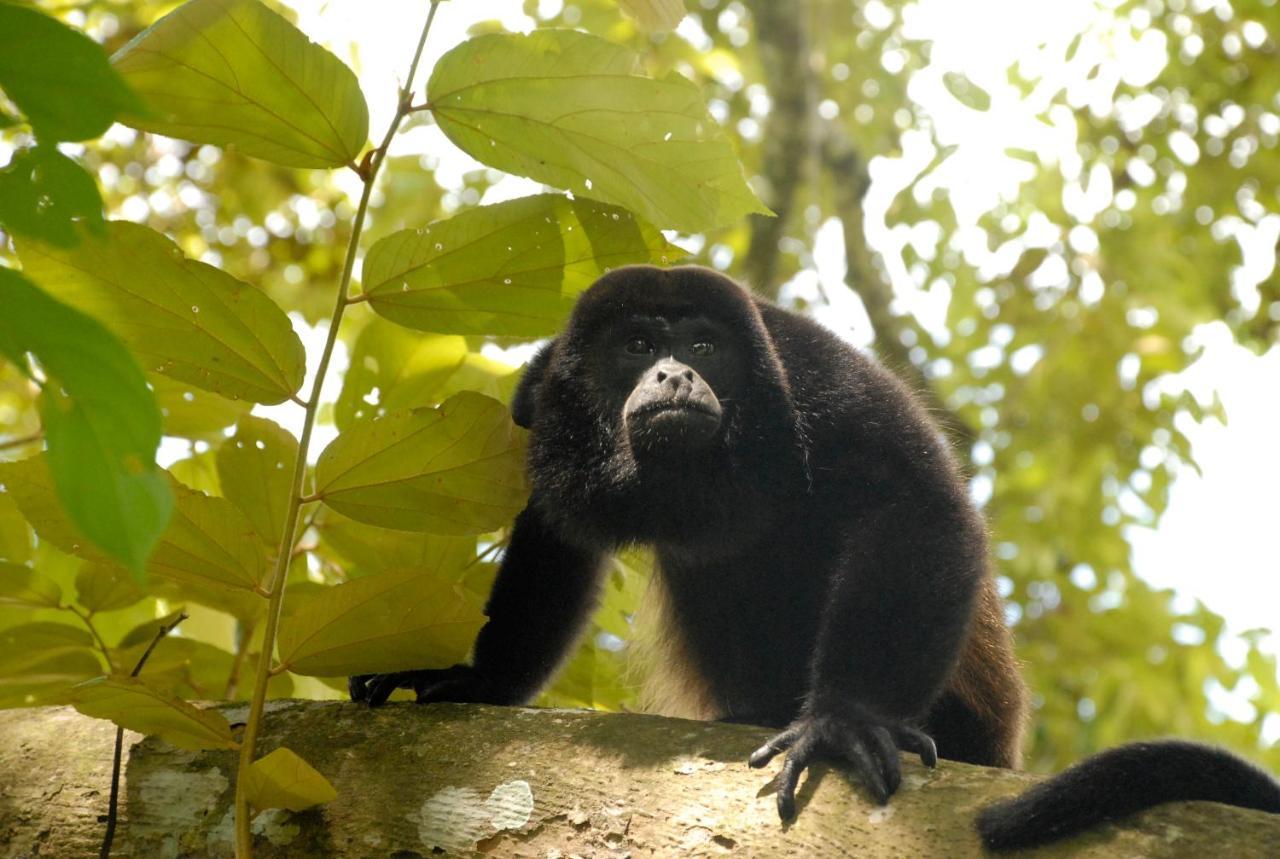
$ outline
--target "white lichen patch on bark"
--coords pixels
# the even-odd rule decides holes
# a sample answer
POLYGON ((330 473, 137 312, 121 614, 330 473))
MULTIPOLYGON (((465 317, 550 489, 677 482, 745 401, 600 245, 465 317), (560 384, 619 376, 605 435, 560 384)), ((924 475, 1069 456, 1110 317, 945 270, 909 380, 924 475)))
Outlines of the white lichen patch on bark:
POLYGON ((301 832, 301 826, 293 821, 293 813, 284 809, 268 809, 259 814, 252 823, 251 830, 254 834, 266 837, 269 842, 277 846, 285 846, 291 843, 301 832))
POLYGON ((529 783, 520 779, 499 785, 484 799, 472 788, 446 787, 425 801, 420 809, 406 816, 417 825, 420 841, 429 848, 450 851, 469 851, 474 849, 477 842, 501 831, 519 829, 528 823, 534 808, 534 799, 529 783))
POLYGON ((880 824, 892 818, 895 811, 893 805, 883 807, 873 810, 868 816, 868 821, 873 824, 880 824))

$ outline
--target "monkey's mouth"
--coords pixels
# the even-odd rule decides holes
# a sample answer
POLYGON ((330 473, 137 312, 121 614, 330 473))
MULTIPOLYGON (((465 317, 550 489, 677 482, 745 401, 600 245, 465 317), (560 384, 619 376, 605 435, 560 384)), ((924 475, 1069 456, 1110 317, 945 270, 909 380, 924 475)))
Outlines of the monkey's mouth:
POLYGON ((674 417, 704 417, 713 419, 718 422, 721 417, 721 410, 708 404, 690 400, 675 401, 665 400, 644 405, 632 412, 630 419, 651 419, 659 415, 674 417))

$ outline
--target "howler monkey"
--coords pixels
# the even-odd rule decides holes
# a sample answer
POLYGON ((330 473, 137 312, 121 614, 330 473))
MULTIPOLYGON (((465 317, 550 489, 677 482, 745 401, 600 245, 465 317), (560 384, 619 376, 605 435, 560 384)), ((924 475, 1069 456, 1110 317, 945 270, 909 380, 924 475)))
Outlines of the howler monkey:
MULTIPOLYGON (((531 431, 528 459, 532 496, 513 529, 469 665, 351 678, 352 698, 378 705, 396 688, 415 689, 419 701, 526 703, 544 686, 567 656, 596 603, 606 554, 636 542, 655 551, 668 648, 683 664, 663 666, 687 678, 686 693, 700 702, 699 715, 781 729, 749 758, 755 767, 786 751, 776 800, 783 819, 795 816, 795 788, 803 770, 818 759, 836 759, 853 768, 881 803, 900 786, 899 749, 933 765, 938 757, 1000 767, 1017 767, 1026 697, 987 561, 986 531, 947 446, 913 395, 893 376, 812 321, 758 299, 728 278, 705 268, 630 266, 607 273, 579 298, 566 329, 534 356, 513 398, 513 418, 531 431)), ((1019 836, 1021 816, 996 820, 991 828, 1019 836)))

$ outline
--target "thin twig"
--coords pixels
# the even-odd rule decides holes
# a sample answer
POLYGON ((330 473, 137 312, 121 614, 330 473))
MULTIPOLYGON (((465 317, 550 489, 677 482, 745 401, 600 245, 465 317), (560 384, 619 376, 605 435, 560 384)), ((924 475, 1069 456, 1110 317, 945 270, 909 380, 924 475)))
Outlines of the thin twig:
MULTIPOLYGON (((108 859, 113 840, 118 818, 119 783, 122 761, 123 735, 125 729, 118 727, 116 733, 108 811, 106 817, 106 827, 100 852, 100 859, 108 859)), ((143 653, 131 672, 129 677, 137 677, 158 643, 189 616, 183 612, 169 624, 161 626, 150 644, 143 653)))
POLYGON ((251 817, 245 777, 253 761, 265 703, 267 685, 272 669, 272 653, 283 605, 283 597, 292 548, 295 543, 300 506, 308 500, 318 500, 319 495, 305 496, 303 490, 309 445, 317 414, 321 392, 346 306, 355 262, 369 201, 377 175, 392 140, 412 103, 413 80, 440 0, 431 0, 430 8, 417 45, 406 83, 398 94, 397 110, 380 145, 363 156, 358 170, 364 185, 353 223, 329 328, 307 405, 294 468, 288 508, 274 566, 262 646, 239 758, 235 803, 235 853, 238 859, 250 859, 252 852, 251 817))
POLYGON ((41 441, 44 437, 43 430, 39 430, 27 435, 0 441, 0 451, 6 450, 41 441))
POLYGON ((84 611, 73 605, 66 605, 61 608, 77 616, 90 632, 106 661, 109 674, 115 672, 115 665, 109 648, 93 623, 90 612, 84 611))

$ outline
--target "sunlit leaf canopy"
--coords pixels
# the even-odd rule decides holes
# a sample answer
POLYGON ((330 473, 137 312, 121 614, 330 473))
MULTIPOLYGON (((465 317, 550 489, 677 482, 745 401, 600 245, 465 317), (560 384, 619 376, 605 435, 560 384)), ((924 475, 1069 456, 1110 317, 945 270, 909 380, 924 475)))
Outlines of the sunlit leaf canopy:
MULTIPOLYGON (((1133 573, 1131 529, 1158 523, 1174 480, 1193 466, 1188 426, 1217 412, 1213 400, 1186 395, 1174 375, 1195 364, 1205 322, 1259 353, 1278 340, 1280 293, 1272 251, 1280 222, 1280 64, 1274 3, 1159 0, 978 5, 929 0, 898 2, 690 0, 676 31, 647 33, 612 0, 510 3, 442 3, 439 34, 422 71, 464 38, 468 22, 491 34, 537 27, 575 28, 630 50, 634 69, 659 82, 674 72, 688 80, 774 219, 736 215, 708 226, 646 212, 592 169, 571 182, 501 155, 517 113, 500 101, 495 135, 460 132, 459 115, 421 110, 394 145, 373 198, 363 248, 508 199, 565 192, 622 205, 703 263, 723 269, 870 347, 926 395, 961 454, 991 525, 996 568, 1036 703, 1028 765, 1047 770, 1124 739, 1170 733, 1222 743, 1278 768, 1275 638, 1237 635, 1209 610, 1148 586, 1133 573)), ((109 217, 143 223, 172 237, 188 260, 216 265, 310 325, 327 317, 353 213, 353 173, 293 169, 212 145, 146 135, 118 125, 73 156, 97 178, 109 217)), ((557 310, 538 310, 537 328, 412 330, 379 315, 373 298, 350 306, 341 333, 345 379, 329 385, 320 434, 366 432, 371 417, 431 408, 466 387, 502 401, 527 350, 498 348, 554 329, 557 310)), ((463 574, 465 591, 483 596, 504 532, 450 536, 391 530, 315 504, 285 604, 289 618, 342 582, 383 577, 415 564, 446 594, 463 574)), ((410 28, 390 13, 341 0, 284 14, 358 73, 377 129, 392 107, 410 28)), ((644 563, 612 574, 589 641, 545 701, 613 707, 634 701, 634 684, 623 669, 644 563)), ((217 459, 249 404, 176 377, 152 375, 170 445, 181 452, 172 473, 219 494, 217 459)), ((173 655, 216 698, 239 640, 227 617, 226 588, 153 576, 180 589, 101 613, 97 623, 111 642, 181 598, 194 616, 188 626, 207 650, 173 655)), ((84 561, 34 538, 20 508, 0 493, 0 560, 30 566, 72 598, 84 561)), ((153 22, 159 10, 146 3, 58 8, 114 52, 153 22)), ((26 436, 39 427, 30 383, 0 367, 0 438, 26 436)), ((37 623, 74 629, 66 611, 0 604, 0 633, 37 623)), ((48 669, 79 681, 103 670, 85 641, 58 650, 48 669)), ((25 125, 0 129, 0 153, 32 141, 25 125)), ((563 308, 574 290, 561 281, 543 297, 563 308)), ((410 288, 466 300, 433 281, 410 288)), ((308 679, 295 680, 309 694, 339 694, 308 679)), ((371 255, 357 275, 372 296, 371 255)), ((245 532, 257 541, 254 515, 242 514, 245 532)), ((287 428, 288 411, 269 414, 287 428)))

